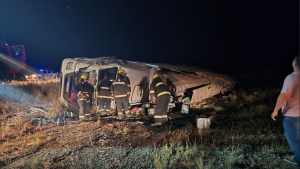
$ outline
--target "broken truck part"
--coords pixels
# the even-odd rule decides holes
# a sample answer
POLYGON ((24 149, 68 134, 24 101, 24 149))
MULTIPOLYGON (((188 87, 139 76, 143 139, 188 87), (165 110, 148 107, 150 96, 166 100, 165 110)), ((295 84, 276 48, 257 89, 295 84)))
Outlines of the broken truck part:
POLYGON ((236 86, 237 82, 233 79, 227 75, 223 74, 214 73, 199 67, 195 67, 180 65, 158 64, 152 64, 159 67, 161 71, 160 72, 161 77, 170 87, 171 92, 177 102, 181 103, 185 97, 190 97, 191 101, 187 103, 182 104, 189 104, 191 108, 200 108, 202 103, 205 99, 210 98, 216 95, 225 93, 232 90, 236 86))
MULTIPOLYGON (((181 103, 184 98, 189 97, 189 99, 185 99, 183 104, 187 105, 191 108, 198 108, 200 103, 204 100, 213 96, 232 90, 236 84, 236 81, 226 75, 211 72, 207 70, 197 67, 163 64, 156 64, 122 60, 115 57, 101 57, 97 58, 76 58, 72 59, 70 58, 64 59, 62 63, 60 81, 61 85, 60 94, 60 102, 66 106, 68 106, 73 87, 80 82, 80 78, 83 73, 95 78, 89 80, 89 82, 95 89, 106 73, 108 75, 108 79, 112 81, 116 79, 118 69, 124 69, 127 73, 127 75, 131 82, 130 105, 141 106, 148 108, 152 105, 154 101, 153 98, 149 97, 149 89, 153 79, 153 74, 158 73, 164 82, 168 85, 171 92, 172 102, 181 103)), ((98 93, 96 90, 93 95, 94 100, 93 101, 94 106, 97 106, 98 93)), ((152 113, 150 109, 150 115, 152 113)))

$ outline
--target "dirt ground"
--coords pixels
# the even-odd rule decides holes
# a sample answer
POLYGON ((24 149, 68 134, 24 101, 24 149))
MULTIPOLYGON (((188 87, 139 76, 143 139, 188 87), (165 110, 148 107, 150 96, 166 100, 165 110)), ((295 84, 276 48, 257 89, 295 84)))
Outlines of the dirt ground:
MULTIPOLYGON (((292 157, 292 153, 283 135, 282 120, 280 115, 275 123, 270 118, 270 113, 274 105, 274 97, 278 91, 260 91, 260 96, 255 96, 240 90, 238 95, 217 96, 206 101, 206 104, 214 104, 225 108, 219 112, 212 109, 191 109, 190 114, 183 114, 177 109, 167 115, 172 119, 166 125, 159 127, 150 127, 153 117, 141 115, 123 121, 119 121, 110 116, 90 121, 73 123, 72 121, 64 125, 58 125, 54 122, 41 124, 30 121, 25 122, 21 119, 13 121, 12 125, 1 125, 0 132, 0 168, 130 168, 273 168, 296 168, 296 166, 284 162, 284 157, 292 157), (197 129, 195 115, 208 114, 212 112, 217 112, 216 119, 212 121, 210 129, 197 129), (137 123, 137 121, 145 123, 137 123)), ((44 118, 49 120, 65 110, 53 101, 57 97, 49 92, 56 90, 58 85, 48 84, 37 89, 32 86, 22 86, 27 90, 33 90, 46 100, 50 96, 53 102, 44 108, 48 113, 44 118)), ((24 104, 7 100, 2 98, 0 106, 0 123, 5 124, 9 116, 23 109, 24 104)), ((33 98, 34 102, 39 99, 33 98)))

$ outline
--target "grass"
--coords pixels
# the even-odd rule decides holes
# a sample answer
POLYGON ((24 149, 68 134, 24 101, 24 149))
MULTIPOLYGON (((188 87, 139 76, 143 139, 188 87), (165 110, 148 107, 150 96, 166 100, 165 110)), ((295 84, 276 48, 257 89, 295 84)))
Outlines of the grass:
MULTIPOLYGON (((127 124, 118 123, 116 128, 107 127, 107 122, 98 120, 94 125, 98 127, 102 125, 101 132, 106 130, 111 131, 125 142, 126 147, 130 143, 135 141, 141 143, 136 145, 138 147, 144 144, 157 144, 154 153, 145 152, 144 155, 151 158, 154 166, 157 168, 201 168, 205 169, 218 167, 217 161, 225 160, 226 164, 225 168, 233 168, 239 164, 242 159, 246 160, 248 163, 246 167, 254 167, 263 168, 265 162, 257 157, 251 156, 246 159, 241 154, 245 145, 255 148, 259 147, 264 156, 269 156, 270 154, 279 155, 291 154, 289 147, 283 137, 269 137, 272 135, 278 136, 283 135, 283 130, 281 122, 281 115, 276 122, 271 120, 270 116, 280 90, 264 90, 237 91, 235 94, 229 95, 228 102, 217 103, 226 109, 217 112, 218 119, 215 123, 215 127, 208 129, 198 129, 193 125, 173 131, 170 129, 160 134, 149 132, 145 127, 127 124), (215 149, 217 151, 207 152, 207 148, 215 149), (221 155, 217 153, 225 152, 221 155)), ((52 117, 59 115, 62 109, 58 102, 58 94, 59 84, 56 82, 43 82, 35 83, 32 82, 28 83, 14 83, 7 89, 15 96, 23 98, 18 101, 13 101, 6 97, 0 97, 0 118, 4 118, 7 116, 29 107, 24 100, 33 98, 23 93, 17 93, 12 90, 16 87, 35 97, 31 100, 34 104, 40 99, 52 104, 47 110, 52 117)), ((51 139, 54 135, 46 136, 42 131, 36 130, 36 126, 32 125, 30 122, 20 118, 14 118, 12 126, 1 126, 0 131, 0 148, 3 156, 10 156, 8 152, 16 148, 23 152, 46 141, 51 139), (25 141, 18 138, 26 138, 25 141)), ((61 137, 54 141, 58 145, 67 145, 67 150, 76 143, 89 146, 99 146, 99 144, 93 141, 95 136, 100 133, 90 131, 93 127, 86 128, 87 132, 82 132, 82 127, 77 125, 74 130, 81 131, 68 136, 61 137)), ((37 168, 45 166, 45 161, 38 157, 32 159, 32 168, 37 168)), ((71 130, 66 127, 60 126, 54 129, 63 132, 68 132, 71 130)))
POLYGON ((38 156, 39 157, 36 157, 33 159, 31 167, 33 168, 37 168, 40 169, 44 168, 45 162, 46 161, 42 158, 38 156))
POLYGON ((196 157, 195 163, 196 161, 196 165, 198 169, 209 169, 213 168, 213 165, 216 159, 214 158, 213 158, 207 161, 209 162, 205 163, 205 154, 202 150, 200 153, 201 154, 197 159, 196 157))
POLYGON ((235 164, 237 160, 235 156, 234 146, 233 148, 232 146, 232 150, 230 154, 225 156, 225 158, 230 167, 230 168, 234 167, 235 164))

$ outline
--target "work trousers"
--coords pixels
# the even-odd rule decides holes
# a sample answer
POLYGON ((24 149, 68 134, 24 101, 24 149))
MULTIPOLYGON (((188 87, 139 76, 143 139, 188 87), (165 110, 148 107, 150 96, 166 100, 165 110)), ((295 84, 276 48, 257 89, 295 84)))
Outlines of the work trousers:
POLYGON ((167 115, 168 105, 170 101, 170 95, 168 94, 164 94, 166 95, 162 95, 156 98, 156 103, 154 111, 155 111, 154 116, 155 123, 162 123, 167 121, 168 119, 167 120, 167 115))
POLYGON ((125 111, 125 115, 129 115, 130 114, 128 106, 129 105, 128 100, 128 98, 127 97, 122 97, 118 98, 115 98, 116 105, 118 114, 119 118, 120 117, 124 116, 122 109, 126 110, 125 111))
POLYGON ((299 169, 299 156, 300 146, 299 148, 300 140, 300 136, 299 138, 300 132, 300 121, 299 117, 294 117, 284 116, 283 120, 283 124, 285 136, 288 143, 294 154, 294 157, 297 163, 299 169))
POLYGON ((111 109, 111 99, 109 98, 99 98, 99 104, 100 112, 108 111, 108 113, 111 109))
POLYGON ((129 102, 129 98, 127 97, 128 106, 129 110, 131 107, 129 102))
POLYGON ((90 102, 89 102, 85 99, 81 100, 79 100, 79 116, 82 116, 90 114, 91 106, 90 102))
POLYGON ((73 113, 73 117, 78 118, 79 116, 79 107, 80 106, 71 104, 69 107, 69 111, 73 113))

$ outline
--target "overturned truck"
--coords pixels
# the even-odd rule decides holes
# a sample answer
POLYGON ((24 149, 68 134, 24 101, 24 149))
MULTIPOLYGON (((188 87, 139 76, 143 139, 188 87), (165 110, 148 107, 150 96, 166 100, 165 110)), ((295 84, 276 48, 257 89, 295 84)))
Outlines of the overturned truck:
MULTIPOLYGON (((131 106, 141 106, 150 105, 147 103, 153 103, 153 99, 149 95, 149 89, 152 82, 152 78, 155 73, 159 74, 169 87, 173 98, 172 101, 181 102, 183 98, 188 97, 192 100, 189 103, 192 108, 197 108, 203 100, 218 94, 231 90, 235 86, 236 82, 228 76, 207 71, 207 70, 196 67, 180 66, 165 64, 156 64, 122 60, 115 57, 101 57, 97 58, 70 58, 64 59, 62 63, 60 81, 61 85, 60 94, 60 102, 66 106, 69 105, 72 90, 80 81, 81 74, 89 74, 90 77, 89 82, 95 88, 104 77, 104 73, 108 75, 109 80, 115 80, 119 69, 123 69, 127 72, 127 76, 130 80, 131 84, 131 96, 129 101, 131 106)), ((93 105, 98 108, 98 94, 95 90, 93 97, 93 105)))

